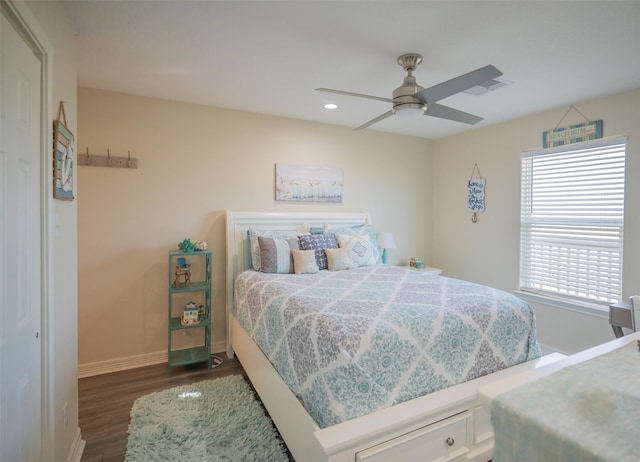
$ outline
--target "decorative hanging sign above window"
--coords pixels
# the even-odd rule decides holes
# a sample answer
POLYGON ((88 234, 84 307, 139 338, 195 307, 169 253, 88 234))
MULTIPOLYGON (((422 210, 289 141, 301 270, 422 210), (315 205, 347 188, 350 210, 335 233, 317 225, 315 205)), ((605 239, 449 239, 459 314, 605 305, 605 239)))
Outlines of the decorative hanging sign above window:
POLYGON ((564 145, 602 138, 603 134, 603 120, 590 121, 579 111, 572 104, 554 129, 543 132, 543 148, 547 148, 551 147, 564 145), (584 118, 586 122, 571 125, 563 127, 558 127, 572 108, 584 118))
POLYGON ((477 163, 474 166, 470 180, 468 182, 467 207, 470 212, 473 212, 472 218, 472 222, 476 223, 478 219, 477 214, 479 212, 484 212, 485 208, 485 188, 486 180, 482 178, 477 163), (474 176, 477 170, 477 177, 474 176))

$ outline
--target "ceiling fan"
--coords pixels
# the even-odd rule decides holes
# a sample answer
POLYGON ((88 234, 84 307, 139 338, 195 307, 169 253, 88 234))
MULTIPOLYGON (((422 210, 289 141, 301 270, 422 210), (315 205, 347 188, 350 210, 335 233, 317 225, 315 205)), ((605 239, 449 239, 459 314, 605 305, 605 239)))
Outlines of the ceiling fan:
POLYGON ((404 79, 403 84, 392 92, 392 99, 345 91, 323 88, 319 88, 315 90, 370 99, 392 103, 392 109, 354 129, 356 130, 363 129, 395 114, 399 116, 413 112, 421 113, 426 115, 450 120, 472 125, 478 123, 483 118, 446 106, 437 104, 438 101, 501 76, 502 72, 492 65, 488 65, 426 89, 418 85, 412 73, 422 61, 422 55, 414 53, 408 53, 398 57, 397 62, 408 74, 404 79))

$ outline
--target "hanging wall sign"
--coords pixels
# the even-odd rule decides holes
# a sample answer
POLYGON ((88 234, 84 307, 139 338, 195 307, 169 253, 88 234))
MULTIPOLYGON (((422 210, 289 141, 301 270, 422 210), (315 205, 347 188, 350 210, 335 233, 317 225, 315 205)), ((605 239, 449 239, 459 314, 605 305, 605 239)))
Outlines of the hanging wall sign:
POLYGON ((74 149, 74 137, 67 127, 66 116, 64 110, 63 102, 60 101, 57 119, 54 122, 53 145, 53 196, 57 199, 70 201, 74 199, 73 194, 73 183, 74 171, 73 167, 74 149))
POLYGON ((471 177, 467 185, 468 190, 467 197, 467 207, 468 211, 473 212, 472 219, 473 224, 477 222, 477 214, 485 211, 485 188, 486 180, 482 178, 477 164, 475 164, 471 177), (477 177, 474 176, 477 170, 477 177))
POLYGON ((602 120, 598 120, 556 128, 543 132, 543 148, 565 145, 590 140, 602 138, 602 120))

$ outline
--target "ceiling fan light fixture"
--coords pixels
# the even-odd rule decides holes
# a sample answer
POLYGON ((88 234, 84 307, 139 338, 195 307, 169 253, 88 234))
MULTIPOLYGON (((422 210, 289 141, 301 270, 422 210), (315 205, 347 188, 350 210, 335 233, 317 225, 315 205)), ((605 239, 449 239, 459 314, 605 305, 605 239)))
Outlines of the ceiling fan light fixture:
POLYGON ((406 103, 401 105, 396 106, 393 110, 395 115, 401 118, 408 118, 420 116, 424 115, 427 108, 425 104, 411 103, 406 103))

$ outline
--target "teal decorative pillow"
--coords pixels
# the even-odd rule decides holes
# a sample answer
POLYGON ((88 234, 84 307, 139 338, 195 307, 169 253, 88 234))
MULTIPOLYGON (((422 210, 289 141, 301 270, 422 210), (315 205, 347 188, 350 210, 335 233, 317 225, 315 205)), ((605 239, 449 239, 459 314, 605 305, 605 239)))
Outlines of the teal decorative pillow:
POLYGON ((254 270, 261 271, 261 262, 260 249, 258 239, 259 236, 278 239, 284 239, 297 238, 297 233, 294 231, 279 231, 265 230, 258 228, 249 228, 248 235, 250 243, 251 265, 254 270))
POLYGON ((343 248, 347 251, 352 267, 369 266, 374 265, 378 262, 377 257, 378 256, 370 240, 369 236, 365 235, 357 236, 342 235, 338 234, 337 238, 340 248, 343 248))
POLYGON ((293 256, 295 274, 308 274, 317 273, 319 269, 316 263, 315 254, 315 250, 292 250, 291 252, 293 256))
POLYGON ((327 258, 324 249, 331 248, 338 248, 336 238, 334 234, 331 233, 327 234, 307 234, 299 236, 300 250, 315 250, 315 255, 316 263, 320 270, 327 269, 328 265, 327 258))
POLYGON ((370 225, 362 225, 358 226, 339 228, 332 228, 327 231, 333 233, 336 235, 363 236, 364 235, 368 236, 371 243, 373 247, 376 263, 380 262, 381 256, 380 251, 378 247, 377 236, 377 232, 374 226, 370 225))
POLYGON ((258 241, 260 249, 261 271, 267 273, 293 273, 293 263, 291 250, 299 250, 298 238, 286 239, 281 239, 267 238, 262 236, 258 236, 258 241))

